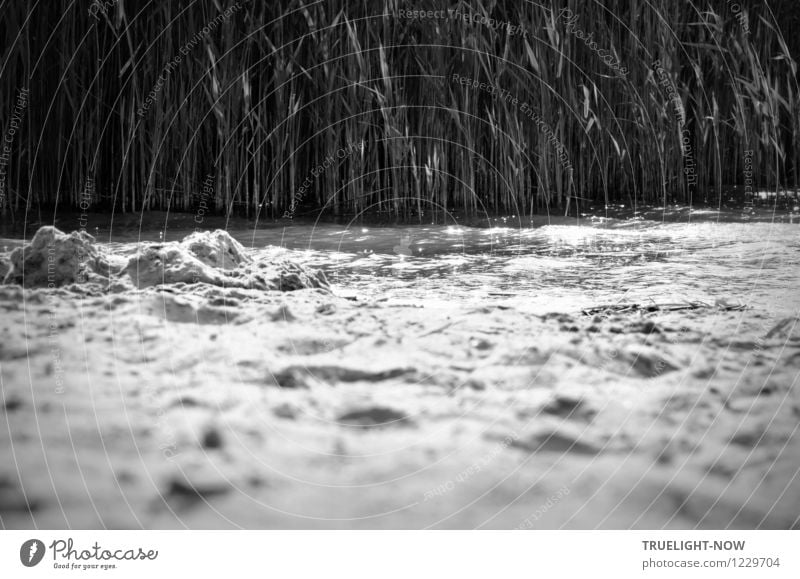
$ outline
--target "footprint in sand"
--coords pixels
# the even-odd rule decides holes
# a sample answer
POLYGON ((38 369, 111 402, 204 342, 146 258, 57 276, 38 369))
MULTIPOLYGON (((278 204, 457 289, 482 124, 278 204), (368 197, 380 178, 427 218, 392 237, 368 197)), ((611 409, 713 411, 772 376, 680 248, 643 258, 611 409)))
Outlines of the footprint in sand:
POLYGON ((348 412, 339 416, 337 420, 340 424, 344 426, 365 427, 369 428, 395 426, 404 426, 410 423, 408 416, 400 412, 390 408, 376 406, 368 408, 360 409, 348 412))

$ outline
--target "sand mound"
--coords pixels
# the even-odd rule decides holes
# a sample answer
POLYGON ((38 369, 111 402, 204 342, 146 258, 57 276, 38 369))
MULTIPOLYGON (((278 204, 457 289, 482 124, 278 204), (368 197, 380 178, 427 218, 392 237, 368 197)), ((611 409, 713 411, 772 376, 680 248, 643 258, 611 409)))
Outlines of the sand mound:
POLYGON ((30 244, 15 249, 10 255, 10 269, 4 279, 4 284, 17 284, 28 288, 41 287, 59 287, 74 283, 95 282, 108 279, 111 267, 107 258, 95 245, 95 238, 84 232, 75 232, 66 234, 51 226, 45 226, 38 230, 30 244))
POLYGON ((247 256, 245 248, 225 231, 217 230, 213 232, 206 231, 193 233, 180 242, 192 255, 205 264, 218 269, 229 270, 245 265, 250 264, 252 260, 247 256))
POLYGON ((181 283, 205 283, 213 285, 235 285, 233 278, 227 275, 218 269, 203 262, 184 246, 178 243, 171 243, 146 246, 130 259, 124 271, 136 287, 143 288, 158 285, 181 283))
POLYGON ((181 242, 146 246, 130 259, 124 271, 132 283, 139 288, 178 283, 191 284, 202 283, 230 288, 247 288, 261 290, 291 291, 309 288, 328 288, 328 283, 323 273, 310 270, 300 265, 287 261, 275 262, 254 262, 243 253, 239 253, 240 244, 221 231, 216 231, 213 237, 201 238, 194 234, 181 242), (237 266, 227 267, 238 261, 237 266))
POLYGON ((10 270, 11 266, 9 259, 4 255, 0 255, 0 279, 4 279, 10 270))
POLYGON ((323 273, 310 270, 290 261, 256 261, 248 255, 244 247, 225 231, 195 232, 179 242, 143 244, 135 255, 128 257, 115 255, 101 245, 97 245, 94 238, 84 232, 64 233, 50 226, 39 229, 30 244, 14 250, 11 254, 10 270, 5 276, 4 283, 22 285, 29 288, 58 287, 76 283, 93 283, 116 289, 128 287, 143 288, 164 285, 201 283, 229 288, 246 288, 260 290, 290 291, 308 288, 328 289, 328 283, 323 273))

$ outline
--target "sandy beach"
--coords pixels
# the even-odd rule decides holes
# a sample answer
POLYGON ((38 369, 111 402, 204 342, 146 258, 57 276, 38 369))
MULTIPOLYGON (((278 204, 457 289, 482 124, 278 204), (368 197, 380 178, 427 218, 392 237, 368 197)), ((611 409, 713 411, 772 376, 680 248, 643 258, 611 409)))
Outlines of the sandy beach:
POLYGON ((102 242, 82 234, 47 230, 26 249, 23 279, 21 242, 13 243, 2 256, 0 378, 4 410, 0 432, 0 517, 5 528, 760 528, 783 529, 800 527, 800 482, 798 284, 800 273, 796 226, 776 224, 606 224, 515 230, 430 227, 371 229, 324 226, 272 233, 249 244, 253 232, 209 232, 163 242, 102 242), (46 265, 57 245, 58 272, 46 265))

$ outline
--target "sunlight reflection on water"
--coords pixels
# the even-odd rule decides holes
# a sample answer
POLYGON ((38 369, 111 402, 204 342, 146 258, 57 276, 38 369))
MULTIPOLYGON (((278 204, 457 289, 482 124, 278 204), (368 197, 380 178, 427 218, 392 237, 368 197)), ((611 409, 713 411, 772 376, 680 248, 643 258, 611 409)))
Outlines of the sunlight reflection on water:
POLYGON ((436 226, 373 228, 353 231, 339 226, 295 226, 280 232, 240 232, 239 239, 249 238, 255 248, 281 242, 298 260, 323 269, 339 287, 371 295, 384 295, 391 299, 421 300, 444 296, 448 300, 475 301, 521 296, 541 305, 570 303, 574 307, 614 301, 618 299, 667 301, 700 300, 712 303, 720 298, 795 312, 800 306, 800 228, 786 224, 699 223, 695 224, 640 223, 606 227, 548 226, 535 229, 444 227, 436 226))
MULTIPOLYGON (((414 302, 438 300, 482 303, 514 297, 542 307, 578 308, 625 299, 664 302, 700 300, 712 303, 718 298, 795 313, 800 304, 800 230, 797 225, 762 223, 662 223, 646 221, 602 221, 593 226, 548 226, 530 229, 442 226, 374 227, 330 225, 294 225, 284 228, 228 231, 256 254, 269 259, 277 250, 304 264, 323 269, 339 290, 414 302)), ((118 250, 133 251, 136 244, 114 243, 118 250)), ((189 232, 170 230, 170 239, 178 239, 189 232)))

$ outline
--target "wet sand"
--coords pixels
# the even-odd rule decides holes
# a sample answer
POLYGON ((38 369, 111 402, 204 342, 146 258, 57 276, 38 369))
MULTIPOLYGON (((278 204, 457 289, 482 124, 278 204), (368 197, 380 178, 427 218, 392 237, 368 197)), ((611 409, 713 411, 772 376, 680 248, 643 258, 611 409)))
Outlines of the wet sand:
MULTIPOLYGON (((601 243, 551 255, 460 251, 436 257, 437 275, 427 270, 434 258, 412 257, 426 247, 421 230, 369 240, 370 252, 357 253, 357 230, 338 251, 248 247, 241 261, 205 260, 201 269, 186 269, 187 253, 176 254, 185 277, 136 284, 141 269, 129 267, 142 244, 91 244, 103 257, 98 279, 83 279, 59 288, 0 286, 0 385, 4 410, 0 432, 0 515, 3 528, 800 528, 800 334, 797 321, 798 248, 796 229, 780 231, 780 242, 756 255, 731 244, 680 246, 686 232, 661 228, 652 234, 656 249, 630 244, 605 260, 593 257, 601 243), (584 313, 583 309, 608 303, 673 304, 703 299, 697 309, 584 313), (326 271, 330 286, 313 272, 317 265, 346 262, 347 267, 326 271), (284 279, 290 270, 297 284, 252 287, 256 273, 265 284, 284 279), (458 274, 459 267, 486 258, 486 265, 458 274), (686 281, 687 263, 706 267, 686 281), (781 266, 773 271, 763 261, 781 255, 781 266)), ((566 227, 549 229, 549 236, 576 243, 566 227)), ((755 230, 747 242, 758 244, 764 232, 755 230)), ((625 231, 608 234, 610 244, 625 231)))

